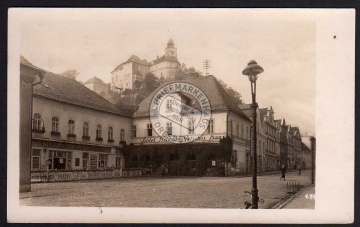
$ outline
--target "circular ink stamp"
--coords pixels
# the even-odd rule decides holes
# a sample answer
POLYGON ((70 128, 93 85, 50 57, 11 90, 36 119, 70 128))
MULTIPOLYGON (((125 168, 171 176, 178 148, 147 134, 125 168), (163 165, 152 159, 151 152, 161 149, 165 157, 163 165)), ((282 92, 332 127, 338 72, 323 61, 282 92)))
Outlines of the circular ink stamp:
POLYGON ((161 137, 161 142, 183 143, 187 143, 200 140, 207 129, 211 118, 211 110, 210 101, 202 90, 192 84, 185 82, 176 82, 168 84, 161 87, 152 99, 150 107, 150 120, 152 125, 152 129, 161 137))

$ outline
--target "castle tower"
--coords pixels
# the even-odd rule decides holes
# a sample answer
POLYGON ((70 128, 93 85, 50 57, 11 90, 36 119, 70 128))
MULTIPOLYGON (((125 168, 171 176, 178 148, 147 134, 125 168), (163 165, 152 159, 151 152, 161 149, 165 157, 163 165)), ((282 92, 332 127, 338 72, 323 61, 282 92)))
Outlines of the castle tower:
POLYGON ((171 39, 170 38, 167 44, 167 47, 165 49, 165 56, 168 57, 172 57, 177 58, 177 48, 176 48, 173 40, 171 39))

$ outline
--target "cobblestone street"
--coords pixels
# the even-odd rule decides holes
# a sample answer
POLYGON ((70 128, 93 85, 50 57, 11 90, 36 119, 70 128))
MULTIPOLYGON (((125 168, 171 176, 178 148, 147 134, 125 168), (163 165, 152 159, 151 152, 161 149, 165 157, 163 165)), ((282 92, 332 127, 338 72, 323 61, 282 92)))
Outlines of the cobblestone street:
MULTIPOLYGON (((246 200, 251 202, 251 196, 243 191, 251 191, 252 183, 252 177, 246 177, 239 178, 233 177, 222 178, 212 177, 192 178, 188 177, 170 178, 154 177, 152 178, 142 177, 136 178, 122 178, 105 180, 34 184, 32 186, 32 192, 20 194, 20 205, 43 206, 80 206, 103 207, 161 207, 184 208, 243 208, 246 200)), ((259 197, 264 200, 264 203, 259 203, 259 208, 270 208, 282 199, 287 195, 287 181, 280 180, 280 173, 275 174, 258 176, 258 181, 259 197)), ((297 180, 302 186, 310 182, 310 170, 304 171, 300 177, 296 172, 290 172, 286 175, 287 180, 297 180)))

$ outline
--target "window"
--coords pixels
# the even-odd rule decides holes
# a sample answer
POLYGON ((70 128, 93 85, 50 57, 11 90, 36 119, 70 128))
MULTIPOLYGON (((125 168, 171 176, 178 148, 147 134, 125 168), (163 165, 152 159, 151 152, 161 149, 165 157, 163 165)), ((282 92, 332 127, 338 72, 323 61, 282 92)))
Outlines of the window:
POLYGON ((189 120, 188 123, 188 132, 190 135, 194 134, 194 121, 193 120, 189 120))
POLYGON ((214 124, 213 126, 213 120, 212 118, 209 122, 207 130, 207 133, 213 133, 214 132, 213 128, 214 124))
POLYGON ((133 125, 132 128, 132 136, 133 138, 137 137, 137 132, 136 125, 133 125))
POLYGON ((120 141, 125 141, 125 131, 126 130, 122 129, 120 131, 120 141))
POLYGON ((249 139, 249 127, 246 127, 246 131, 247 137, 245 138, 249 139))
POLYGON ((245 126, 241 125, 241 137, 244 138, 244 127, 245 126))
POLYGON ((100 154, 99 157, 99 167, 102 168, 106 168, 107 164, 107 155, 105 154, 100 154))
POLYGON ((102 138, 102 129, 101 125, 97 125, 96 134, 96 138, 102 138))
POLYGON ((59 118, 54 116, 53 118, 52 116, 52 132, 59 132, 59 118))
POLYGON ((69 120, 68 125, 68 134, 75 134, 75 121, 73 120, 69 120))
POLYGON ((83 137, 88 137, 89 135, 89 124, 86 122, 84 122, 83 125, 83 137))
POLYGON ((80 158, 75 158, 75 166, 78 167, 80 166, 80 158))
POLYGON ((113 140, 113 129, 114 128, 110 127, 108 129, 108 140, 113 140))
POLYGON ((152 124, 147 124, 147 136, 152 136, 152 124))
POLYGON ((172 135, 172 124, 173 123, 169 122, 167 124, 167 131, 168 135, 172 135))
POLYGON ((240 128, 238 124, 236 126, 236 136, 239 137, 240 137, 240 128))
POLYGON ((88 167, 89 153, 84 152, 82 158, 83 156, 83 168, 85 169, 89 168, 88 167))
POLYGON ((37 170, 41 169, 40 168, 40 151, 42 150, 38 149, 33 149, 32 152, 32 169, 37 170))
POLYGON ((35 113, 33 116, 32 123, 32 129, 37 130, 42 130, 42 121, 43 123, 42 117, 39 113, 35 113))
POLYGON ((233 158, 232 156, 234 164, 236 165, 237 161, 237 150, 233 150, 233 158))

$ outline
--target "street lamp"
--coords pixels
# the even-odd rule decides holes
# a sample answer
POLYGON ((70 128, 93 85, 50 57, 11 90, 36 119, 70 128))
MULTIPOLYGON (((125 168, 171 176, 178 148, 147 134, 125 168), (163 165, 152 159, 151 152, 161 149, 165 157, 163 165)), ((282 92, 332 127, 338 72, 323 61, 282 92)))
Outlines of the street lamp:
POLYGON ((258 105, 256 102, 256 81, 258 77, 258 74, 262 73, 264 71, 262 67, 258 65, 256 61, 252 60, 251 60, 243 71, 242 74, 248 76, 248 77, 251 83, 252 102, 251 107, 253 111, 252 114, 252 143, 251 147, 253 152, 253 161, 252 184, 252 188, 251 192, 252 196, 252 209, 258 209, 258 201, 257 176, 257 137, 256 127, 257 125, 256 120, 257 114, 256 112, 258 105))

